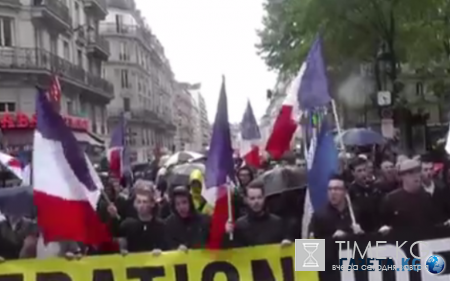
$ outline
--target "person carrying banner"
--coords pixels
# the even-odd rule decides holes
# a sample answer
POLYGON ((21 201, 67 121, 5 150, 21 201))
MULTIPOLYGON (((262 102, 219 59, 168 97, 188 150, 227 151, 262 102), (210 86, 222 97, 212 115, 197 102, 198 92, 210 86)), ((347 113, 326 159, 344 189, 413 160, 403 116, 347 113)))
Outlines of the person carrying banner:
POLYGON ((165 220, 168 248, 172 250, 178 249, 186 252, 189 249, 202 248, 206 245, 208 238, 208 234, 210 226, 210 217, 206 215, 199 213, 196 209, 193 202, 192 197, 188 189, 183 186, 178 186, 173 191, 171 200, 172 214, 165 220))
MULTIPOLYGON (((360 227, 354 227, 353 225, 346 198, 347 192, 343 178, 338 175, 334 175, 329 179, 328 190, 328 204, 327 204, 313 214, 310 225, 310 229, 309 233, 312 233, 314 238, 321 239, 342 238, 350 235, 363 233, 360 227)), ((360 221, 357 210, 355 210, 356 221, 360 221)))
POLYGON ((134 190, 135 196, 134 203, 137 213, 137 218, 129 217, 122 222, 120 228, 120 239, 119 237, 120 250, 122 254, 151 251, 155 255, 159 255, 163 250, 167 250, 167 244, 165 238, 165 225, 160 219, 155 216, 155 208, 156 204, 155 200, 154 191, 151 186, 145 185, 139 185, 134 190))
POLYGON ((29 248, 30 241, 34 241, 38 234, 38 229, 36 223, 30 220, 23 217, 19 217, 10 215, 5 216, 6 219, 0 222, 0 260, 18 259, 19 257, 23 257, 25 252, 27 252, 27 248, 29 248))
POLYGON ((288 246, 292 244, 292 239, 289 235, 288 226, 285 227, 282 219, 270 213, 265 207, 265 198, 264 187, 260 185, 252 184, 245 189, 245 199, 248 209, 247 214, 237 220, 235 224, 229 223, 226 224, 226 232, 234 234, 234 240, 225 239, 225 243, 227 247, 244 247, 268 244, 281 243, 282 246, 288 246))

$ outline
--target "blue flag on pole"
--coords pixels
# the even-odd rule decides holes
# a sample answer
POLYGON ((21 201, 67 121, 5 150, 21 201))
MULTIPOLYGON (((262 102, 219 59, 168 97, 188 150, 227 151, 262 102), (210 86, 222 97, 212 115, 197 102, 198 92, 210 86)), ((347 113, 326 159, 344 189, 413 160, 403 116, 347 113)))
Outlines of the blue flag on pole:
POLYGON ((326 106, 332 100, 330 95, 326 70, 326 68, 322 53, 322 41, 320 35, 318 35, 310 49, 305 62, 302 66, 301 72, 303 71, 299 89, 297 94, 297 98, 300 109, 307 110, 311 110, 315 108, 326 106))
POLYGON ((327 193, 329 178, 338 171, 338 152, 331 132, 325 118, 324 117, 317 140, 317 144, 311 166, 308 172, 308 185, 311 203, 314 211, 325 205, 327 201, 327 193))

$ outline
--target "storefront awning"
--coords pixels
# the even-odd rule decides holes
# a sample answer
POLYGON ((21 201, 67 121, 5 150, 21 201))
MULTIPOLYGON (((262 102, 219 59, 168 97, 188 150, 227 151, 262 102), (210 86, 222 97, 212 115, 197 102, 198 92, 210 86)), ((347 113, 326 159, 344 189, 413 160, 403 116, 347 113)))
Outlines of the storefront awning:
POLYGON ((76 138, 78 142, 86 143, 93 146, 104 146, 104 143, 91 136, 91 135, 85 132, 73 132, 75 137, 76 138))

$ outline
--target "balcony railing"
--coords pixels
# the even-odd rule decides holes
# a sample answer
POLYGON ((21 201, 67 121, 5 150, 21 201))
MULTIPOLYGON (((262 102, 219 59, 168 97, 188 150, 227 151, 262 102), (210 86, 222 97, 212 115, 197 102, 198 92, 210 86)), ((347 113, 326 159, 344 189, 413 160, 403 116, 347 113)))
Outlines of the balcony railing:
POLYGON ((106 0, 85 0, 86 5, 90 6, 90 7, 94 6, 95 7, 99 10, 106 14, 108 13, 107 8, 108 10, 108 6, 106 0))
POLYGON ((41 7, 46 9, 53 15, 57 17, 63 22, 71 27, 72 21, 69 8, 68 8, 64 3, 59 0, 32 0, 33 6, 37 7, 41 7))
POLYGON ((25 72, 41 72, 45 71, 57 73, 64 79, 81 84, 88 87, 95 92, 99 92, 105 96, 112 97, 114 89, 112 84, 105 80, 89 73, 82 68, 62 58, 43 49, 27 48, 14 48, 10 49, 0 49, 0 71, 15 71, 22 70, 25 72))
POLYGON ((15 7, 20 7, 21 5, 21 4, 20 0, 4 0, 0 1, 0 6, 12 7, 17 8, 15 7))
POLYGON ((110 54, 110 47, 109 43, 104 37, 100 35, 93 34, 89 36, 89 43, 91 46, 92 47, 96 48, 102 51, 105 56, 108 57, 110 54))
POLYGON ((122 9, 127 10, 135 10, 136 8, 134 0, 108 0, 108 1, 107 5, 112 8, 122 9))
POLYGON ((149 46, 153 45, 153 41, 151 33, 146 29, 142 27, 134 25, 119 25, 112 23, 105 23, 100 25, 100 33, 106 35, 112 35, 110 34, 119 35, 136 37, 138 38, 144 42, 149 46))

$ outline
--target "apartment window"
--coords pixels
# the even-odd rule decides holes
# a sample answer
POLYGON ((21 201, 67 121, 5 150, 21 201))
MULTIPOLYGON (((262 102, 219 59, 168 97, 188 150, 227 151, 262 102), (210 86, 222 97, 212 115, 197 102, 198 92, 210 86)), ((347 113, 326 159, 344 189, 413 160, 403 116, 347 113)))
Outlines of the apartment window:
POLYGON ((106 79, 107 75, 106 67, 102 66, 101 69, 101 77, 104 79, 106 79))
POLYGON ((69 99, 66 103, 67 109, 68 114, 70 115, 74 114, 74 106, 72 101, 70 100, 69 99))
POLYGON ((50 40, 50 51, 51 53, 56 55, 57 53, 58 55, 58 46, 57 37, 51 37, 50 40))
POLYGON ((0 102, 0 112, 15 112, 16 110, 16 104, 13 102, 0 102))
POLYGON ((128 70, 121 70, 121 84, 122 88, 130 88, 129 79, 129 74, 128 70))
POLYGON ((424 93, 424 89, 423 84, 422 82, 418 82, 417 84, 416 82, 416 94, 422 96, 424 93))
POLYGON ((121 33, 123 30, 123 15, 117 14, 116 15, 116 28, 117 32, 121 33))
POLYGON ((136 45, 136 61, 139 65, 140 61, 140 50, 139 45, 136 45))
POLYGON ((123 104, 124 110, 125 112, 129 112, 131 109, 130 103, 130 99, 128 98, 123 98, 123 104))
POLYGON ((75 28, 79 26, 81 22, 81 19, 80 6, 78 2, 75 2, 74 5, 74 22, 75 28))
MULTIPOLYGON (((79 66, 82 67, 83 67, 83 55, 82 50, 78 50, 77 53, 77 61, 79 66)), ((92 70, 91 71, 92 73, 92 70)))
POLYGON ((120 49, 119 60, 124 61, 129 61, 130 59, 130 52, 128 44, 125 42, 121 42, 120 47, 120 49))
POLYGON ((5 47, 9 47, 13 46, 13 20, 12 18, 4 17, 0 17, 0 46, 5 47))
POLYGON ((63 54, 65 59, 70 60, 70 51, 69 42, 67 41, 63 41, 63 49, 64 53, 63 54))

